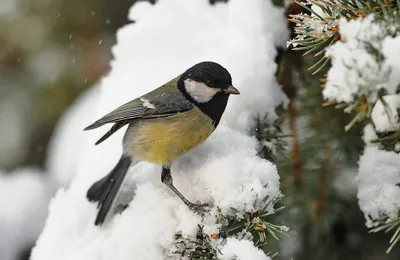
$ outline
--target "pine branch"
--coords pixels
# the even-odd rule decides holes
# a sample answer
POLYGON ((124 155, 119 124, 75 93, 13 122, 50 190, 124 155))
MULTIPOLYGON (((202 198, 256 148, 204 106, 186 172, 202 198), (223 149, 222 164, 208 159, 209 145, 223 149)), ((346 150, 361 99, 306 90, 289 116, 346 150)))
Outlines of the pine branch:
POLYGON ((237 209, 232 208, 232 214, 224 215, 219 211, 215 217, 215 222, 221 226, 218 234, 208 234, 204 232, 202 225, 198 225, 198 232, 194 239, 188 238, 184 238, 179 234, 176 235, 175 248, 171 253, 170 258, 175 260, 176 256, 182 257, 186 257, 190 259, 217 260, 221 253, 218 249, 226 243, 226 239, 230 237, 240 240, 251 240, 256 247, 261 247, 266 245, 268 239, 272 238, 279 240, 277 234, 285 234, 289 229, 288 227, 274 224, 269 221, 270 217, 284 208, 274 209, 275 204, 282 199, 282 196, 274 197, 268 195, 263 198, 254 200, 254 208, 259 209, 254 212, 247 212, 243 214, 238 214, 237 209), (241 218, 237 215, 242 215, 241 218))
POLYGON ((377 227, 371 230, 370 229, 370 233, 375 233, 383 231, 386 233, 393 231, 395 231, 389 242, 391 244, 390 245, 386 252, 388 255, 393 248, 400 240, 400 217, 393 219, 389 219, 391 218, 384 217, 377 221, 377 227))
MULTIPOLYGON (((324 93, 334 92, 336 88, 343 89, 347 83, 346 76, 335 81, 334 76, 338 77, 338 70, 352 72, 343 75, 356 75, 350 81, 349 89, 355 89, 349 92, 346 97, 339 95, 326 95, 331 99, 323 103, 323 107, 332 105, 339 109, 343 109, 347 112, 353 112, 354 116, 344 128, 346 132, 355 127, 362 127, 378 121, 372 120, 372 115, 379 116, 373 109, 384 110, 380 113, 386 113, 387 119, 399 118, 400 110, 393 113, 385 102, 386 88, 391 94, 395 93, 388 87, 389 83, 390 68, 386 69, 385 58, 383 51, 383 42, 386 37, 397 37, 400 33, 400 1, 376 0, 371 1, 353 0, 310 0, 306 3, 300 3, 308 13, 291 15, 289 21, 296 23, 295 30, 296 36, 287 43, 293 46, 292 50, 299 51, 304 51, 304 56, 311 55, 318 56, 325 54, 309 68, 315 74, 329 64, 330 57, 326 55, 327 48, 338 41, 342 41, 342 45, 336 44, 337 48, 344 46, 344 50, 353 51, 350 41, 356 41, 357 48, 372 62, 366 64, 358 63, 356 57, 350 56, 350 59, 346 59, 338 54, 338 49, 333 48, 331 54, 335 58, 334 69, 328 78, 326 85, 329 89, 324 93), (340 34, 339 22, 340 18, 344 20, 343 24, 350 24, 345 22, 354 19, 359 19, 355 24, 359 23, 364 26, 360 32, 360 37, 354 32, 357 37, 345 34, 350 40, 342 38, 340 34), (366 26, 372 25, 375 29, 370 34, 366 26), (367 74, 372 70, 377 76, 369 78, 367 74), (377 107, 378 101, 384 109, 377 107), (338 61, 344 62, 337 67, 338 61), (348 100, 346 103, 341 100, 348 100)), ((318 185, 315 213, 316 217, 321 219, 324 214, 326 202, 329 172, 327 170, 331 162, 325 157, 318 185)), ((378 137, 373 143, 380 143, 380 148, 389 151, 400 152, 400 131, 397 126, 385 128, 384 121, 380 126, 380 131, 393 131, 388 133, 377 133, 378 137)), ((390 243, 389 252, 400 239, 400 212, 398 218, 391 220, 384 218, 378 221, 379 226, 370 232, 389 231, 395 231, 390 243)), ((391 107, 396 106, 391 103, 391 107)))
POLYGON ((171 253, 171 259, 175 259, 175 256, 186 257, 192 260, 200 259, 209 260, 220 260, 217 256, 217 251, 212 245, 211 238, 203 231, 203 227, 200 225, 198 225, 198 231, 195 240, 184 238, 179 234, 176 234, 175 238, 176 240, 175 242, 176 250, 171 253))
MULTIPOLYGON (((294 14, 289 15, 289 21, 296 24, 294 28, 296 36, 292 39, 288 41, 288 45, 293 46, 292 50, 301 51, 307 51, 302 55, 308 55, 314 53, 316 57, 324 54, 327 48, 341 39, 338 22, 340 18, 350 19, 363 18, 370 14, 374 14, 377 20, 382 18, 389 20, 399 15, 399 1, 379 0, 372 1, 354 0, 318 0, 309 0, 306 2, 294 2, 303 7, 307 12, 306 13, 294 14), (312 6, 320 8, 320 12, 315 11, 312 6)), ((317 69, 312 72, 313 76, 317 73, 329 63, 328 57, 321 57, 309 70, 317 69)))
POLYGON ((303 173, 301 167, 301 156, 300 152, 299 139, 297 131, 296 122, 296 116, 297 118, 295 106, 293 102, 290 102, 289 107, 289 115, 290 123, 289 121, 292 138, 292 163, 294 171, 294 181, 297 191, 301 191, 303 189, 302 186, 303 173))

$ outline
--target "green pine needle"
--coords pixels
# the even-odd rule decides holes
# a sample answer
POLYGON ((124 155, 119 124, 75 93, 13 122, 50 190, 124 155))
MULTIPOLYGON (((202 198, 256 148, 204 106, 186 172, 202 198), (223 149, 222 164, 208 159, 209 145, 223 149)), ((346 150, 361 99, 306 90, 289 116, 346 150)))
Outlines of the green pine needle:
POLYGON ((370 230, 370 233, 375 233, 383 231, 386 233, 390 232, 395 229, 396 229, 395 233, 394 233, 389 242, 390 244, 389 248, 387 249, 386 253, 389 254, 395 245, 399 242, 400 238, 400 217, 399 217, 395 219, 382 218, 382 219, 378 221, 378 226, 375 228, 370 230))

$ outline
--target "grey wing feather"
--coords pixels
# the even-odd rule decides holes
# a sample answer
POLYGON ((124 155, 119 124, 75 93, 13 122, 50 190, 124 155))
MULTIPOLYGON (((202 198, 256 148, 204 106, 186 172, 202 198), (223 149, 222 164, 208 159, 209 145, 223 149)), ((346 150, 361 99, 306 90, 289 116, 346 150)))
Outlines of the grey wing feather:
POLYGON ((125 104, 116 109, 95 122, 84 129, 84 130, 88 130, 96 128, 108 123, 117 123, 126 122, 130 120, 141 118, 145 119, 170 116, 179 112, 183 112, 192 109, 194 105, 183 96, 178 89, 168 87, 162 88, 162 87, 143 96, 125 104))
POLYGON ((181 94, 179 90, 175 89, 177 90, 160 93, 157 93, 154 98, 151 92, 147 95, 143 96, 143 99, 148 100, 154 107, 154 109, 146 109, 145 114, 144 112, 143 118, 150 118, 167 116, 175 114, 181 112, 187 111, 193 108, 195 105, 188 100, 181 94))
POLYGON ((144 108, 142 104, 139 100, 136 99, 123 105, 96 121, 92 124, 85 128, 84 130, 89 130, 97 128, 107 123, 116 122, 121 122, 129 120, 135 118, 139 118, 143 116, 145 108, 144 108))

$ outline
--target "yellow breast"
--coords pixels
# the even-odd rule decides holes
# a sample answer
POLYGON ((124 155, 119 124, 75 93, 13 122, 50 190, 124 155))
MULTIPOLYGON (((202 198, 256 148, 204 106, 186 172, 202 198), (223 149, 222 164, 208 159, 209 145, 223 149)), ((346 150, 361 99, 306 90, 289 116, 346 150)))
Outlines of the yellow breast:
POLYGON ((125 145, 133 154, 133 156, 146 161, 163 165, 169 165, 180 156, 201 143, 208 138, 215 129, 210 118, 204 114, 197 107, 187 112, 180 113, 171 117, 150 119, 145 120, 132 124, 128 130, 125 139, 125 145))

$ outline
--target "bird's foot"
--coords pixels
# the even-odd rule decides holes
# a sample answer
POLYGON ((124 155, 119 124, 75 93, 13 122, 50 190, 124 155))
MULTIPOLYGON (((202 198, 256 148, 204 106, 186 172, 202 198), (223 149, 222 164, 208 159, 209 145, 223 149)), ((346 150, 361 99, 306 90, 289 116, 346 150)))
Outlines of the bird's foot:
POLYGON ((208 212, 210 211, 210 205, 206 203, 200 204, 196 204, 189 202, 187 205, 191 211, 192 211, 201 215, 203 215, 208 212))

